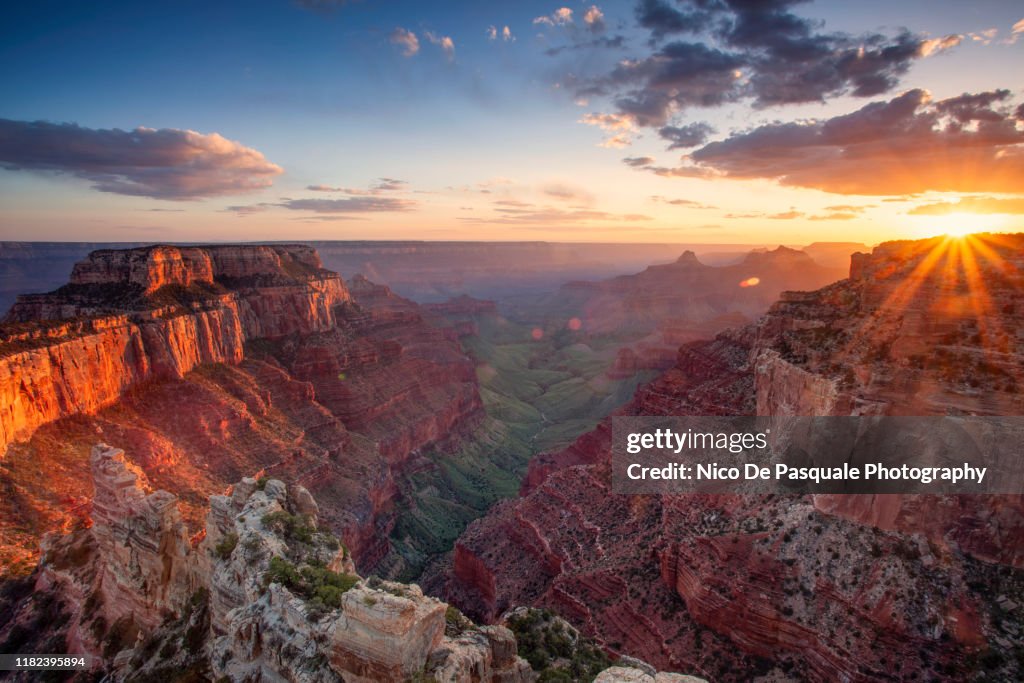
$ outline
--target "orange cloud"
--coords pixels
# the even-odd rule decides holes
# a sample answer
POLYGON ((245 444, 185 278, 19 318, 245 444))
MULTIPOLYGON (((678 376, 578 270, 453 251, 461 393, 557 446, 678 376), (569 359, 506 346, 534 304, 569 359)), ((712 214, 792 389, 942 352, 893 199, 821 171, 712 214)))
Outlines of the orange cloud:
POLYGON ((941 202, 917 206, 909 211, 909 215, 944 215, 956 212, 967 212, 979 214, 1024 214, 1024 197, 1008 198, 998 198, 982 196, 976 197, 965 197, 956 202, 941 202))

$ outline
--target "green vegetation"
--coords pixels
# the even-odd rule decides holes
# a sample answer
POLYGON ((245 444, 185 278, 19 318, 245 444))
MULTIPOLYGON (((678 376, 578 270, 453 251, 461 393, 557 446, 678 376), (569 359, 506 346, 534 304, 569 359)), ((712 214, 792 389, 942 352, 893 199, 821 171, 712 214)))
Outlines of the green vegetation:
POLYGON ((477 317, 478 334, 462 339, 464 350, 477 361, 477 374, 486 417, 469 438, 463 437, 423 453, 436 464, 435 468, 418 468, 400 483, 404 497, 413 502, 400 513, 390 539, 400 559, 388 575, 402 581, 414 581, 431 559, 448 551, 466 526, 503 498, 516 496, 530 459, 538 453, 566 446, 632 397, 638 385, 656 375, 653 371, 623 380, 610 380, 603 374, 614 358, 620 343, 611 339, 583 344, 581 333, 561 329, 534 341, 531 333, 535 325, 515 323, 493 314, 477 317))
POLYGON ((603 670, 611 665, 611 660, 595 642, 580 636, 550 610, 528 609, 514 615, 508 622, 508 626, 516 636, 519 654, 540 674, 539 681, 550 683, 565 681, 591 681, 603 670))
POLYGON ((268 586, 273 583, 278 583, 304 599, 309 607, 311 616, 316 617, 327 611, 340 608, 342 595, 358 583, 360 577, 344 573, 335 572, 319 564, 304 564, 298 567, 283 557, 275 556, 270 561, 268 570, 264 578, 264 583, 268 586))
POLYGON ((229 532, 217 543, 214 549, 214 553, 220 560, 228 560, 236 547, 237 547, 239 539, 238 534, 234 532, 229 532))
POLYGON ((282 536, 289 541, 296 541, 306 544, 312 544, 316 530, 305 516, 291 514, 283 510, 263 515, 261 522, 267 528, 282 536))

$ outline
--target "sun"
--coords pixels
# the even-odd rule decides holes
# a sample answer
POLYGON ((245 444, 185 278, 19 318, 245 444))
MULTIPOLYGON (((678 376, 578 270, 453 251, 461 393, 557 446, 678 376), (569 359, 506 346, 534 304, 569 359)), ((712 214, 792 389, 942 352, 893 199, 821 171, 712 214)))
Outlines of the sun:
POLYGON ((918 230, 923 236, 941 234, 956 238, 961 238, 971 234, 990 232, 999 232, 1004 227, 1005 217, 994 215, 983 215, 966 212, 953 212, 939 216, 929 216, 924 220, 920 220, 918 230))

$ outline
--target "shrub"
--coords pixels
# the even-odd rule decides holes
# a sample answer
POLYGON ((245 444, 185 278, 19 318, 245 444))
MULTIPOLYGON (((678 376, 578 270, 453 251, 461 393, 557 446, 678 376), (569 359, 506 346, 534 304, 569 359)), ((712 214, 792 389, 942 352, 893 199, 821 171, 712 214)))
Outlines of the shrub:
POLYGON ((263 516, 261 520, 264 526, 283 536, 288 540, 296 541, 307 544, 311 544, 316 531, 305 517, 291 514, 285 511, 281 510, 263 516))
POLYGON ((312 565, 305 565, 298 567, 282 557, 276 556, 271 559, 264 581, 266 585, 278 583, 304 599, 314 615, 327 610, 340 608, 342 595, 356 585, 359 580, 358 576, 336 572, 322 566, 312 565))
POLYGON ((233 532, 229 532, 217 543, 214 549, 214 554, 222 560, 228 560, 238 544, 239 538, 237 533, 233 532))

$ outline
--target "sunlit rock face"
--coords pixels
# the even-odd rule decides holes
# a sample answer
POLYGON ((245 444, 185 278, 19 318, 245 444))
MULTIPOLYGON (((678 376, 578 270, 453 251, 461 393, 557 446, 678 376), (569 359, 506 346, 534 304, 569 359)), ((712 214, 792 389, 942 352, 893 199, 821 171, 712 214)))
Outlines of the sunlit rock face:
POLYGON ((307 247, 234 247, 194 248, 162 247, 116 251, 98 251, 74 267, 69 285, 51 294, 21 296, 7 317, 0 341, 0 397, 5 407, 0 414, 0 448, 29 435, 42 424, 75 414, 90 414, 117 401, 129 389, 151 380, 179 379, 200 364, 241 362, 247 340, 326 331, 335 327, 333 307, 350 299, 340 277, 321 268, 315 253, 307 247))
MULTIPOLYGON (((501 503, 459 537, 449 570, 433 575, 426 584, 478 618, 493 619, 513 604, 548 606, 614 650, 639 657, 664 670, 703 672, 712 680, 746 680, 761 674, 824 681, 869 681, 893 674, 957 679, 986 672, 997 678, 1020 678, 1019 664, 1011 653, 1023 626, 1020 615, 1003 607, 1020 605, 1024 584, 1020 569, 1024 522, 1021 497, 855 496, 616 496, 610 486, 611 428, 608 421, 564 450, 535 457, 520 499, 501 503)), ((622 413, 628 415, 680 415, 1019 414, 1022 341, 1024 235, 885 244, 853 259, 850 278, 817 291, 785 293, 757 325, 682 348, 674 367, 640 391, 622 413)))
POLYGON ((76 267, 70 283, 51 294, 23 296, 0 329, 0 433, 6 453, 0 464, 0 478, 20 493, 0 500, 0 514, 13 523, 0 529, 0 564, 32 564, 41 532, 68 527, 83 516, 91 500, 86 453, 98 437, 125 445, 128 457, 156 486, 178 494, 189 534, 201 530, 206 498, 237 479, 263 471, 307 486, 321 502, 321 519, 344 538, 359 566, 367 571, 389 553, 388 537, 395 518, 396 474, 415 451, 440 440, 460 438, 483 414, 472 361, 460 350, 457 331, 431 325, 421 307, 359 277, 350 289, 336 274, 322 268, 315 250, 301 245, 181 247, 97 251, 76 267))

